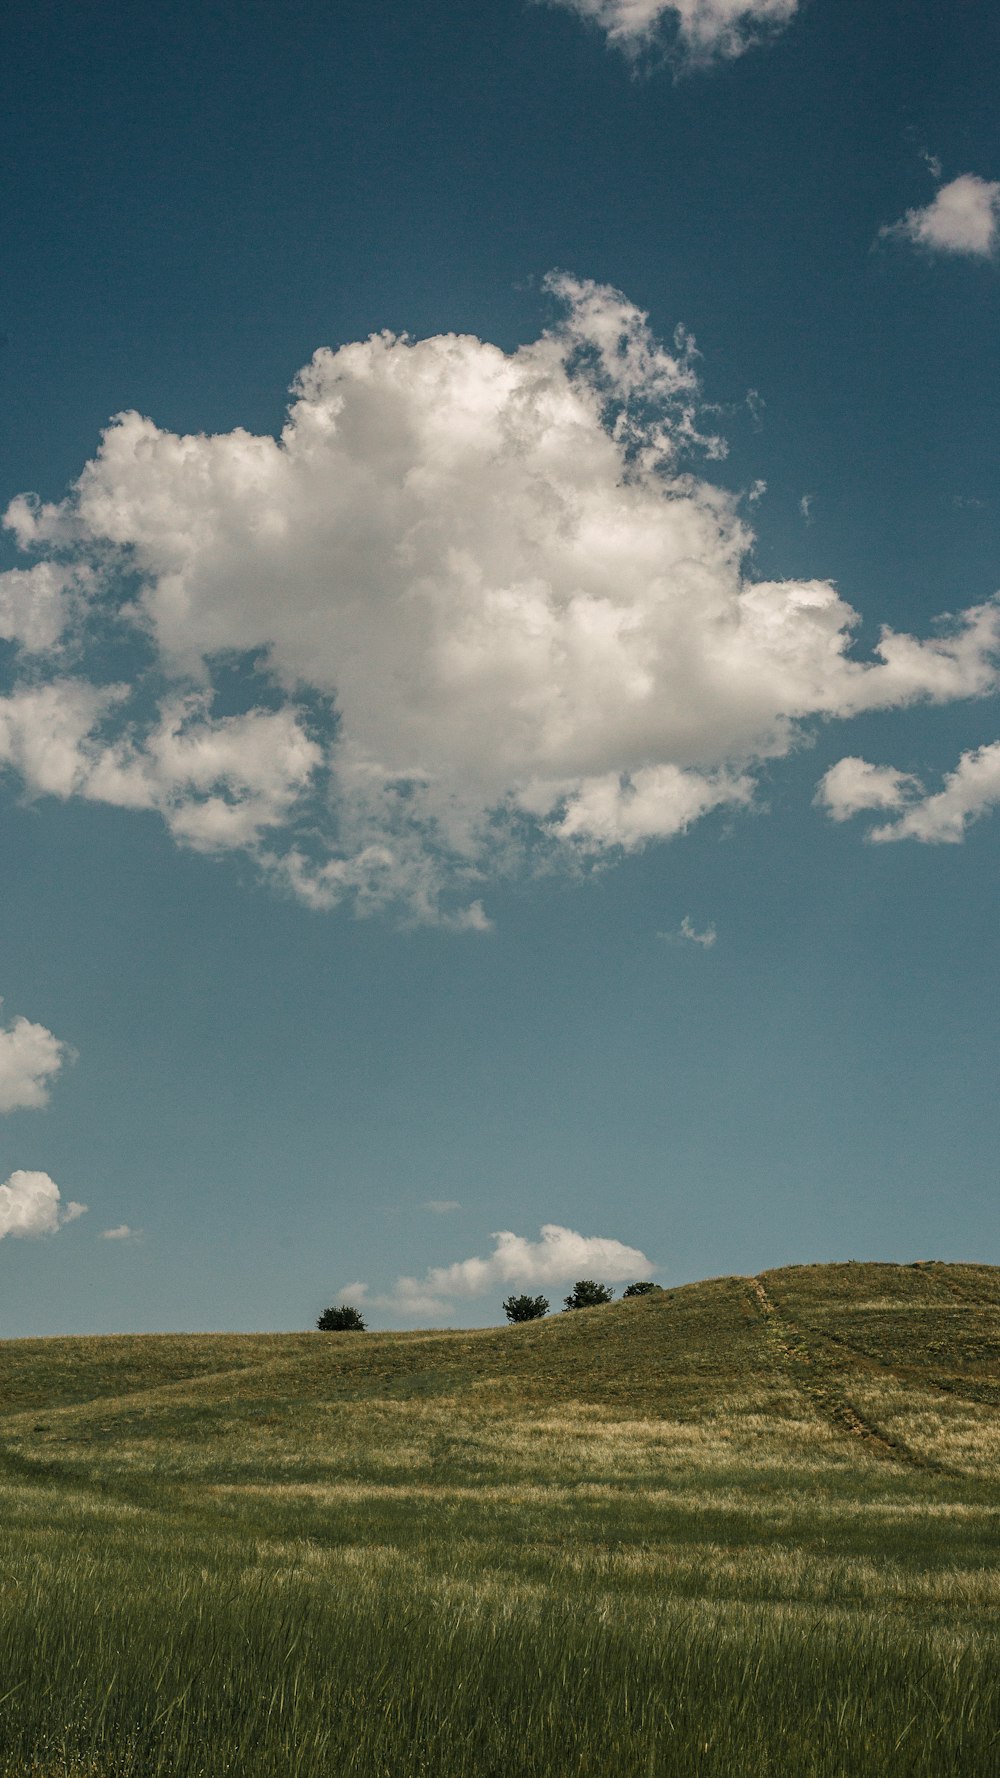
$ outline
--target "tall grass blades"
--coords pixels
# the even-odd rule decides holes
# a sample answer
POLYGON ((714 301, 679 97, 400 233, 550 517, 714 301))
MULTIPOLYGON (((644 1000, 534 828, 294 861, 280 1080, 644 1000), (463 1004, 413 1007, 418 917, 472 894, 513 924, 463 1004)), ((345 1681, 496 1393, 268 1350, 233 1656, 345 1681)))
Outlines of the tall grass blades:
POLYGON ((997 1410, 985 1396, 998 1320, 991 1272, 961 1267, 943 1284, 903 1268, 811 1268, 761 1281, 724 1280, 522 1328, 423 1336, 315 1336, 201 1341, 34 1342, 0 1347, 0 1778, 328 1778, 582 1778, 621 1771, 653 1778, 989 1778, 1000 1774, 997 1410))

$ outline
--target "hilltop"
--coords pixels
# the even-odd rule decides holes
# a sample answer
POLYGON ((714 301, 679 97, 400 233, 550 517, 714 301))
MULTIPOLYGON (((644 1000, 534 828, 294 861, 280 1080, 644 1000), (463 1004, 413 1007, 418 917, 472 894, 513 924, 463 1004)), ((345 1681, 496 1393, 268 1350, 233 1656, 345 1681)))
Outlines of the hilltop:
POLYGON ((778 1269, 753 1278, 723 1277, 516 1327, 336 1335, 317 1334, 117 1335, 0 1342, 0 1405, 6 1442, 26 1451, 32 1439, 18 1412, 43 1408, 83 1434, 96 1439, 111 1433, 114 1414, 141 1411, 148 1424, 156 1409, 189 1398, 203 1420, 216 1400, 228 1416, 264 1398, 286 1410, 320 1400, 443 1398, 470 1408, 502 1400, 505 1409, 569 1403, 652 1416, 703 1417, 734 1410, 733 1390, 749 1390, 743 1409, 785 1418, 794 1404, 871 1443, 883 1439, 916 1462, 929 1453, 928 1432, 906 1424, 932 1401, 941 1425, 937 1443, 957 1435, 963 1405, 973 1412, 1000 1408, 1000 1267, 933 1262, 899 1265, 853 1262, 778 1269))
POLYGON ((139 1778, 160 1770, 174 1778, 312 1778, 337 1767, 358 1777, 553 1778, 628 1769, 673 1778, 990 1775, 1000 1769, 996 1555, 1000 1525, 1000 1269, 975 1265, 850 1263, 721 1278, 517 1327, 400 1333, 100 1337, 0 1342, 0 1770, 0 1777, 139 1778))

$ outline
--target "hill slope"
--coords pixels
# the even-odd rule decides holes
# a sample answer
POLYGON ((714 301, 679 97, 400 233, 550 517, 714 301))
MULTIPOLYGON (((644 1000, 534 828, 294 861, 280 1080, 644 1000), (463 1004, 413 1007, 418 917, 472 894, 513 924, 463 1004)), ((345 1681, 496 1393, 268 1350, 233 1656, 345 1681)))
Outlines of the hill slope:
POLYGON ((1000 1268, 930 1263, 908 1266, 853 1264, 785 1268, 756 1278, 722 1278, 514 1328, 351 1335, 120 1336, 0 1342, 0 1435, 8 1450, 26 1458, 57 1455, 66 1444, 113 1449, 118 1465, 131 1429, 141 1423, 142 1443, 181 1436, 188 1418, 193 1429, 250 1433, 262 1414, 304 1432, 311 1414, 329 1404, 374 1401, 448 1401, 449 1411, 477 1415, 577 1404, 605 1413, 662 1419, 752 1421, 754 1436, 780 1436, 783 1422, 816 1419, 818 1431, 850 1433, 871 1452, 899 1460, 989 1473, 999 1454, 991 1442, 1000 1405, 1000 1268))
POLYGON ((0 1343, 0 1694, 0 1773, 174 1774, 317 1775, 337 1763, 356 1774, 597 1774, 615 1763, 662 1774, 929 1774, 1000 1771, 996 1625, 1000 1458, 1000 1268, 845 1264, 724 1278, 517 1328, 403 1334, 154 1336, 0 1343))

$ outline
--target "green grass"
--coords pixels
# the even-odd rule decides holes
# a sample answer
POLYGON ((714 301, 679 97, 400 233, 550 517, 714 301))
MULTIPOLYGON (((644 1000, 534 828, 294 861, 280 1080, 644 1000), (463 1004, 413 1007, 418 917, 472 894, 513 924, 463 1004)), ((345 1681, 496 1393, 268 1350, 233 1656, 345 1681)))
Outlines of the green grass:
POLYGON ((0 1343, 0 1778, 147 1778, 327 1778, 560 1778, 613 1772, 652 1778, 993 1778, 1000 1773, 1000 1545, 1000 1271, 985 1267, 844 1265, 725 1279, 515 1328, 425 1334, 129 1337, 0 1343))

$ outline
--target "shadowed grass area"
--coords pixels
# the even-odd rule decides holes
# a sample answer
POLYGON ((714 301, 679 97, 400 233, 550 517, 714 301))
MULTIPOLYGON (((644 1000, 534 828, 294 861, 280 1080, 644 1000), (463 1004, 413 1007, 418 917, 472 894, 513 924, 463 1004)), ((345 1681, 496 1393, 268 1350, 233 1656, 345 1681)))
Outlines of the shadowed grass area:
POLYGON ((444 1333, 112 1338, 0 1344, 0 1778, 116 1778, 349 1773, 361 1778, 555 1778, 620 1770, 666 1778, 828 1778, 1000 1774, 998 1619, 1000 1272, 986 1267, 845 1265, 724 1279, 514 1328, 444 1333))

